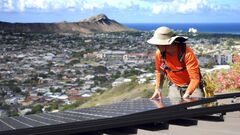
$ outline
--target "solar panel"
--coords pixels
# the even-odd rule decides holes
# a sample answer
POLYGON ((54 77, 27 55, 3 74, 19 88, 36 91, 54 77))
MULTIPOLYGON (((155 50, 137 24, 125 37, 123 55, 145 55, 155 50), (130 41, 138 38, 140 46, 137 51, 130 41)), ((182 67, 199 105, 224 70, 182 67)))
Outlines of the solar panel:
MULTIPOLYGON (((186 109, 189 107, 200 105, 211 102, 216 101, 216 99, 212 98, 208 99, 196 98, 191 98, 187 100, 184 100, 180 98, 166 98, 160 101, 158 100, 141 99, 117 103, 89 108, 85 108, 76 110, 68 110, 63 112, 51 113, 45 113, 35 114, 23 116, 3 118, 0 119, 0 134, 19 134, 17 135, 26 134, 48 134, 52 133, 65 134, 79 132, 79 133, 83 132, 94 131, 104 129, 124 126, 138 124, 142 124, 157 120, 170 120, 176 118, 180 118, 184 116, 189 116, 192 112, 199 115, 195 109, 186 109)), ((203 107, 198 108, 204 113, 207 110, 203 107)))

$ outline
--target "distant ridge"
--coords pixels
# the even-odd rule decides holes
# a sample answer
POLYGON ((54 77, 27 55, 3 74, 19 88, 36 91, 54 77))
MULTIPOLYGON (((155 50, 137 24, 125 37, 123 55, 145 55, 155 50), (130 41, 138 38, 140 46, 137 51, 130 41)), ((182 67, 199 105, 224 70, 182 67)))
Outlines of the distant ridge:
POLYGON ((109 19, 106 15, 102 14, 98 14, 98 15, 90 17, 90 18, 82 20, 78 22, 71 22, 47 23, 14 23, 4 22, 0 22, 0 30, 2 30, 12 32, 75 32, 86 33, 105 32, 114 32, 129 31, 133 31, 133 29, 131 29, 121 24, 114 20, 109 19))

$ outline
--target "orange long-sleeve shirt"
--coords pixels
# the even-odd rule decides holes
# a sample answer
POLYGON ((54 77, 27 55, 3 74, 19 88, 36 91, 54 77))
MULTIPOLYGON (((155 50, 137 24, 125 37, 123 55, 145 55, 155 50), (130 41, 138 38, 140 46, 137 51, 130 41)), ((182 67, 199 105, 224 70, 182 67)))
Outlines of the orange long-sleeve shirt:
MULTIPOLYGON (((188 47, 186 47, 186 52, 184 61, 186 66, 186 70, 178 71, 180 72, 174 72, 167 70, 165 70, 168 78, 171 82, 178 86, 188 85, 187 92, 191 93, 190 94, 194 92, 194 91, 198 86, 200 81, 199 68, 198 62, 195 55, 192 50, 188 47)), ((167 66, 171 68, 173 70, 178 70, 182 68, 182 65, 179 60, 178 57, 177 53, 172 56, 166 54, 166 58, 165 62, 167 66)), ((161 54, 159 49, 157 49, 155 56, 156 74, 156 85, 155 89, 159 89, 160 83, 160 72, 161 68, 160 67, 161 63, 160 58, 161 60, 161 54)))

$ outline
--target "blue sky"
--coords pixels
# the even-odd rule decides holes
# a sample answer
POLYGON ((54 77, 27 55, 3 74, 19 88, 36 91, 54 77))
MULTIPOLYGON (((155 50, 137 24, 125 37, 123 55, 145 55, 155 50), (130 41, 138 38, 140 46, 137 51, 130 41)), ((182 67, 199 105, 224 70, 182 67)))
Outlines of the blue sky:
POLYGON ((15 22, 60 22, 65 21, 72 22, 76 22, 89 17, 97 14, 102 13, 106 14, 110 19, 113 19, 121 23, 197 23, 213 23, 236 22, 240 23, 240 0, 0 0, 0 21, 15 22))

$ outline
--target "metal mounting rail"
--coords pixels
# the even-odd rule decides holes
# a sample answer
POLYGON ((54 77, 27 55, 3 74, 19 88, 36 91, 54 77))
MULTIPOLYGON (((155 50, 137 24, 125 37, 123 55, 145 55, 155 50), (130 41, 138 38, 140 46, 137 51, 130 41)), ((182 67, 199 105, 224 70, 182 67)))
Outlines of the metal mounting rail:
POLYGON ((217 100, 220 99, 234 98, 240 97, 240 92, 234 92, 234 93, 220 94, 214 96, 213 98, 217 100))

